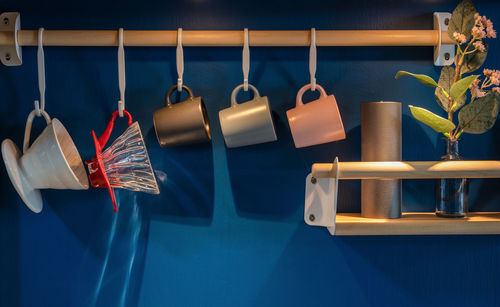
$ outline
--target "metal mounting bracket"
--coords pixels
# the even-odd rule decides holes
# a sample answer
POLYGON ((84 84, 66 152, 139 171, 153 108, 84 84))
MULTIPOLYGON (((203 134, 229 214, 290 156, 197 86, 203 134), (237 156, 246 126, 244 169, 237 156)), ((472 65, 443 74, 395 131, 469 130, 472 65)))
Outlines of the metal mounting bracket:
POLYGON ((442 44, 442 32, 448 30, 448 25, 451 18, 451 14, 446 12, 435 12, 433 16, 434 16, 434 30, 438 30, 439 36, 438 45, 434 47, 434 66, 447 66, 451 65, 454 61, 455 57, 455 44, 442 44))
POLYGON ((338 157, 335 159, 331 169, 332 174, 331 178, 314 178, 310 173, 306 179, 306 185, 304 219, 307 224, 311 226, 318 226, 327 227, 330 233, 334 236, 335 232, 337 205, 338 183, 339 178, 338 157))
POLYGON ((17 12, 8 12, 0 14, 0 32, 10 32, 13 37, 13 44, 9 45, 0 46, 0 59, 3 64, 7 66, 18 66, 22 64, 22 57, 21 48, 18 42, 18 32, 20 29, 20 14, 17 12))

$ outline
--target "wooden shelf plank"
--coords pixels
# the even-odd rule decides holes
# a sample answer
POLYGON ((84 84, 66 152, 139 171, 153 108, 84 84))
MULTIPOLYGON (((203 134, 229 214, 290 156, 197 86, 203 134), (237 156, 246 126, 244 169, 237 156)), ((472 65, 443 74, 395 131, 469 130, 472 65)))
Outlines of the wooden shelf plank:
POLYGON ((338 213, 336 219, 336 228, 335 235, 339 235, 343 236, 350 235, 445 235, 468 234, 500 234, 500 212, 486 212, 484 213, 469 213, 466 218, 442 218, 438 217, 433 213, 403 213, 402 218, 396 219, 378 219, 364 218, 358 213, 338 213))

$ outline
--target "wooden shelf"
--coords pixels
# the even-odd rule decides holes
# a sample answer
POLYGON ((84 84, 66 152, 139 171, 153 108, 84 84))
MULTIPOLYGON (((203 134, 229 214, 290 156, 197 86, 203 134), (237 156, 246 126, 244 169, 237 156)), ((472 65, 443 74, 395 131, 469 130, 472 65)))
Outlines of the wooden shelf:
POLYGON ((483 213, 469 213, 467 218, 442 218, 438 217, 433 213, 403 213, 402 218, 396 219, 380 219, 362 218, 359 213, 338 213, 336 219, 336 228, 335 235, 347 236, 348 235, 436 235, 491 234, 500 234, 500 212, 487 212, 483 213))

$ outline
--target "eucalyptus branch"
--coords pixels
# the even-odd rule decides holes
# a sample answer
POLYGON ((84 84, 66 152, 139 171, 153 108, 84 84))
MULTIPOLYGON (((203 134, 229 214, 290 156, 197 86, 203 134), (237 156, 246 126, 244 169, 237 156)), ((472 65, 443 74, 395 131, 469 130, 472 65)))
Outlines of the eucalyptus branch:
POLYGON ((444 109, 448 116, 440 116, 420 107, 409 106, 413 117, 431 128, 447 137, 451 142, 457 141, 464 132, 477 134, 485 132, 491 128, 496 120, 500 95, 500 71, 489 69, 483 70, 483 76, 476 75, 462 76, 478 69, 484 64, 488 52, 486 43, 482 39, 489 38, 496 38, 496 32, 490 19, 477 13, 471 0, 462 0, 452 14, 448 30, 449 37, 453 39, 457 47, 455 58, 453 64, 442 69, 438 83, 430 76, 399 70, 394 78, 398 79, 402 76, 411 76, 424 85, 435 88, 435 97, 438 104, 444 109), (457 113, 458 124, 454 123, 454 113, 457 113), (467 104, 468 92, 472 96, 467 104))
POLYGON ((473 42, 474 40, 474 38, 470 40, 470 41, 463 52, 461 56, 459 56, 458 65, 457 63, 455 68, 456 70, 454 80, 453 84, 457 82, 460 75, 461 66, 463 65, 463 62, 467 53, 467 51, 473 42))
POLYGON ((489 77, 487 77, 483 80, 482 85, 480 89, 486 88, 492 85, 491 81, 489 77))
POLYGON ((479 49, 475 48, 474 50, 466 52, 465 54, 464 52, 464 55, 469 54, 471 54, 477 51, 479 49))

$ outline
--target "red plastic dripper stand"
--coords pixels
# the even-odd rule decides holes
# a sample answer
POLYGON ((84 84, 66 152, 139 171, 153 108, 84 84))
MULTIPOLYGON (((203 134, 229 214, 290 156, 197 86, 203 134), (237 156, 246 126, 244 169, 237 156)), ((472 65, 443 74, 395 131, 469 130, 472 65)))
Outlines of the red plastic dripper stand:
MULTIPOLYGON (((104 165, 102 159, 102 149, 106 144, 110 136, 113 129, 115 120, 119 113, 120 112, 116 111, 112 115, 110 120, 105 130, 98 140, 94 131, 91 131, 93 138, 96 151, 96 155, 90 161, 86 161, 87 166, 88 164, 90 182, 92 186, 98 188, 98 187, 107 188, 109 192, 114 208, 114 212, 118 212, 114 191, 110 184, 109 180, 105 171, 104 165)), ((132 125, 133 121, 132 117, 129 112, 124 110, 123 113, 127 117, 129 126, 132 125)))

